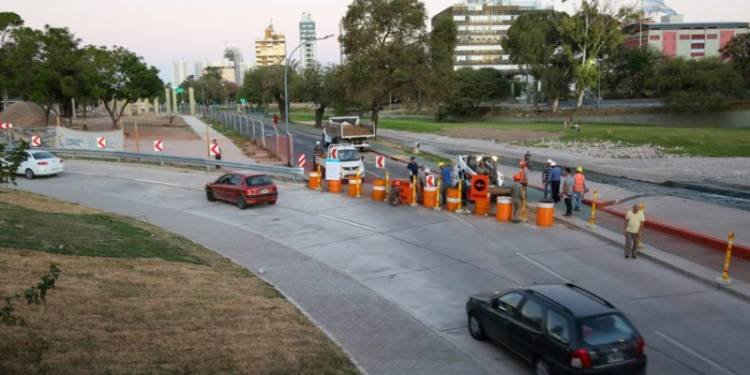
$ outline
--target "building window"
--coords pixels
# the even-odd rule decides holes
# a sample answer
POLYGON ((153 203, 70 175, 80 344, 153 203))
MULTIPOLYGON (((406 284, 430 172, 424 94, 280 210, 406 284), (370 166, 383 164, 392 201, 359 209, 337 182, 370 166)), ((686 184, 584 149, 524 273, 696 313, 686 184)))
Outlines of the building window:
POLYGON ((713 40, 714 40, 718 39, 718 35, 716 34, 708 34, 708 39, 713 40))
POLYGON ((705 35, 693 35, 691 36, 693 40, 698 40, 705 39, 705 35))
POLYGON ((692 43, 691 48, 692 49, 704 49, 705 47, 705 43, 692 43))
POLYGON ((649 35, 649 40, 660 40, 660 36, 658 35, 651 35, 650 37, 649 35))
POLYGON ((681 40, 688 40, 690 39, 690 35, 680 35, 679 38, 681 40))
POLYGON ((693 52, 692 54, 691 52, 691 57, 704 57, 705 55, 705 53, 703 52, 693 52))

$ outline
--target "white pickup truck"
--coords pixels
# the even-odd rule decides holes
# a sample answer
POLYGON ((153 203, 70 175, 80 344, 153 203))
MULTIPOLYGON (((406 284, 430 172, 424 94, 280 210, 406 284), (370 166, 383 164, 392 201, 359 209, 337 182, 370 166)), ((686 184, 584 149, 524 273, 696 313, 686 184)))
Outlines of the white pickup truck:
POLYGON ((339 170, 340 178, 345 179, 358 175, 361 177, 365 177, 365 167, 360 154, 354 145, 344 144, 332 144, 328 146, 327 151, 323 154, 315 155, 314 160, 315 166, 319 165, 323 176, 326 176, 325 172, 327 165, 330 169, 332 162, 339 170))

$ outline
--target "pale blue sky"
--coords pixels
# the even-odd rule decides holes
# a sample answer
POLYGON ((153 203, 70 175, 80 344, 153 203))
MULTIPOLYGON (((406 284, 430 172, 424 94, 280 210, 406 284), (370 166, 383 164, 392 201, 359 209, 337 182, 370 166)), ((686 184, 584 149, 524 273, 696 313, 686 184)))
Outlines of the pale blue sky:
MULTIPOLYGON (((302 12, 310 12, 317 24, 318 35, 338 34, 338 21, 345 13, 350 0, 181 0, 2 0, 1 10, 18 12, 29 26, 41 27, 45 24, 56 26, 68 26, 85 44, 108 45, 122 45, 145 57, 147 62, 158 67, 165 82, 172 81, 172 60, 181 58, 188 61, 188 72, 192 73, 193 61, 203 59, 214 60, 221 57, 226 40, 231 40, 229 44, 239 46, 246 61, 253 58, 254 40, 262 36, 263 30, 272 18, 276 29, 286 34, 289 50, 298 44, 298 23, 302 12)), ((750 21, 750 0, 666 0, 667 4, 685 15, 685 21, 750 21)), ((324 63, 338 62, 338 42, 332 38, 318 44, 318 57, 324 63)), ((429 17, 460 0, 426 0, 429 17)), ((636 0, 612 0, 614 4, 634 3, 636 0)), ((571 8, 581 1, 571 0, 565 8, 571 8)), ((539 0, 546 5, 553 0, 539 0)), ((562 0, 554 0, 558 7, 562 0)))

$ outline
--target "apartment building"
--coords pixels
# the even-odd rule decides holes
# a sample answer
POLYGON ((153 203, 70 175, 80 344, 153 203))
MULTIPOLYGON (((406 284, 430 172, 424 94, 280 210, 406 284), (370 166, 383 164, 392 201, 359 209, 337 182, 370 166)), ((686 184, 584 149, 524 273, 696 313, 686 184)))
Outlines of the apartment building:
POLYGON ((270 66, 284 63, 286 56, 286 43, 284 34, 274 32, 273 25, 270 25, 265 29, 264 38, 256 40, 255 44, 256 66, 270 66))

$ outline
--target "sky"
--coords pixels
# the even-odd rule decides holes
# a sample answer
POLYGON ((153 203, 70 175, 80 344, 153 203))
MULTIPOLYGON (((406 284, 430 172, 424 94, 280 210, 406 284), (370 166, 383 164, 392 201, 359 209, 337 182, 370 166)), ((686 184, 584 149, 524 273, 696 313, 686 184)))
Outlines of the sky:
MULTIPOLYGON (((25 21, 27 26, 40 28, 47 24, 58 27, 66 26, 85 44, 122 46, 144 57, 145 61, 159 69, 161 78, 166 82, 172 82, 172 60, 185 59, 188 63, 188 73, 193 73, 193 61, 221 59, 225 45, 240 47, 245 61, 254 59, 254 40, 262 37, 264 28, 272 21, 276 31, 286 34, 288 53, 299 43, 298 23, 303 12, 311 13, 316 25, 318 35, 338 34, 338 22, 345 13, 350 0, 126 0, 2 0, 0 10, 17 12, 25 21)), ((750 21, 750 0, 666 0, 666 4, 685 16, 685 21, 750 21)), ((334 38, 317 43, 318 60, 325 64, 339 62, 339 42, 334 38)), ((424 0, 429 17, 462 0, 424 0)), ((545 5, 555 4, 557 9, 572 10, 581 0, 569 0, 563 6, 561 0, 538 0, 545 5)), ((616 6, 636 3, 638 0, 610 0, 616 6)))

